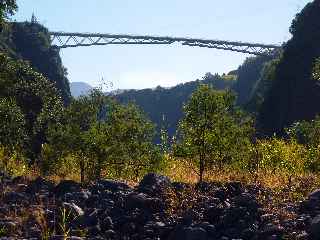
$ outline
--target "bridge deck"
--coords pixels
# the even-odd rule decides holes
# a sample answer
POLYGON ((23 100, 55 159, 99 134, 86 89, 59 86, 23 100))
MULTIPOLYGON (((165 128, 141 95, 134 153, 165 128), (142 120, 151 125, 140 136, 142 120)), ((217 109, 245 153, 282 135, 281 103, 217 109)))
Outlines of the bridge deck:
POLYGON ((64 48, 84 46, 104 45, 119 44, 165 44, 180 43, 187 46, 198 47, 212 48, 226 50, 251 54, 261 56, 269 56, 275 54, 276 51, 281 49, 280 45, 252 43, 231 41, 213 40, 194 38, 168 37, 141 35, 115 34, 84 33, 50 32, 51 40, 52 44, 57 46, 59 48, 64 48))

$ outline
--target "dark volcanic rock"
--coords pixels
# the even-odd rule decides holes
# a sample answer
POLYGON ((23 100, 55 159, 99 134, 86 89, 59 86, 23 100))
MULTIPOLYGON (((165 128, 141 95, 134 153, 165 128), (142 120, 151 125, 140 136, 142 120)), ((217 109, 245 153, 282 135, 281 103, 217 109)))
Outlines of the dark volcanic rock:
POLYGON ((252 195, 248 193, 241 193, 233 199, 234 203, 239 206, 245 207, 251 212, 256 212, 258 209, 260 205, 258 203, 255 197, 255 196, 252 195))
POLYGON ((276 239, 282 239, 284 233, 284 229, 282 227, 275 225, 271 223, 269 223, 265 225, 259 233, 259 239, 269 239, 267 238, 276 239), (270 238, 274 236, 276 238, 270 238))
POLYGON ((25 191, 26 193, 33 194, 38 193, 42 191, 45 191, 52 192, 52 191, 54 188, 54 184, 52 182, 48 181, 45 179, 41 177, 38 177, 38 178, 30 182, 27 187, 25 191))
POLYGON ((107 180, 99 180, 97 183, 97 184, 102 186, 103 188, 103 190, 109 190, 113 192, 122 191, 130 191, 131 189, 127 184, 119 181, 107 180))
POLYGON ((80 184, 71 180, 63 180, 65 181, 61 181, 54 189, 53 192, 54 192, 56 196, 60 197, 67 193, 81 192, 81 188, 80 184))
POLYGON ((282 210, 291 211, 291 219, 281 219, 282 215, 276 211, 272 212, 258 203, 257 196, 265 190, 259 186, 249 187, 237 182, 232 182, 224 185, 217 183, 203 183, 195 185, 183 183, 171 183, 167 177, 154 174, 147 174, 137 188, 132 188, 122 182, 107 180, 102 180, 84 186, 72 181, 62 181, 55 188, 52 183, 42 178, 21 184, 10 181, 1 182, 0 188, 5 190, 0 199, 0 227, 7 228, 10 239, 41 239, 44 225, 47 229, 57 231, 50 239, 64 239, 61 235, 62 211, 64 210, 69 219, 65 223, 72 239, 77 240, 86 239, 91 240, 95 239, 136 240, 144 239, 185 240, 222 240, 241 239, 245 240, 276 239, 319 239, 320 231, 320 213, 317 213, 320 202, 319 192, 312 193, 304 203, 308 208, 298 214, 298 208, 295 204, 285 203, 282 210), (18 221, 11 216, 24 216, 18 221))
POLYGON ((182 239, 189 240, 207 240, 208 238, 208 236, 206 230, 200 227, 183 227, 182 225, 178 225, 172 232, 169 236, 168 240, 178 240, 182 239))
POLYGON ((320 240, 320 215, 318 215, 312 219, 310 229, 310 234, 312 237, 312 239, 316 240, 320 240))
POLYGON ((28 199, 26 195, 22 193, 10 192, 9 192, 5 194, 3 198, 3 201, 8 204, 10 203, 11 204, 21 204, 27 201, 28 199))
POLYGON ((140 209, 151 212, 161 212, 163 211, 165 207, 163 201, 160 200, 162 199, 149 197, 145 194, 141 193, 131 193, 133 194, 129 194, 126 200, 125 204, 125 208, 128 210, 132 210, 137 208, 140 209))
POLYGON ((169 178, 165 176, 160 175, 153 173, 149 173, 143 178, 139 184, 138 189, 138 191, 144 193, 148 194, 152 196, 158 196, 166 193, 166 191, 172 188, 172 184, 169 178))
POLYGON ((69 203, 63 202, 62 204, 62 208, 66 210, 66 214, 71 215, 69 216, 73 218, 72 219, 78 218, 79 216, 83 216, 84 214, 84 212, 80 207, 73 203, 69 203))

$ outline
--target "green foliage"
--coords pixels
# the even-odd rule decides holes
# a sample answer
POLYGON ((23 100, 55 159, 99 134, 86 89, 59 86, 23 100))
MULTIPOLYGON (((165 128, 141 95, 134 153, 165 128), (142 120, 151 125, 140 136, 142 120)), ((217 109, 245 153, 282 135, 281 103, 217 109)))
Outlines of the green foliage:
POLYGON ((320 81, 320 57, 317 59, 316 59, 312 73, 312 76, 314 80, 319 81, 320 81))
POLYGON ((66 169, 71 169, 80 170, 81 180, 84 181, 86 174, 87 179, 99 178, 105 175, 112 177, 139 177, 143 174, 150 171, 155 171, 161 167, 162 158, 158 149, 152 142, 154 135, 154 126, 135 105, 131 104, 127 105, 121 105, 117 103, 110 98, 105 96, 100 91, 95 90, 88 96, 83 96, 77 99, 73 99, 69 107, 65 109, 63 119, 60 123, 50 125, 48 132, 48 136, 49 144, 44 146, 43 151, 43 172, 57 172, 66 169))
POLYGON ((302 146, 293 141, 289 142, 281 139, 273 138, 268 140, 261 140, 256 143, 257 152, 259 153, 259 157, 258 170, 262 170, 264 171, 271 170, 272 172, 279 171, 283 171, 291 175, 295 173, 299 174, 305 170, 306 162, 307 159, 305 157, 306 149, 302 146))
POLYGON ((163 116, 162 121, 160 132, 160 147, 163 154, 168 154, 170 149, 170 145, 168 131, 168 127, 165 121, 165 116, 163 116))
POLYGON ((69 211, 65 208, 64 207, 60 209, 61 214, 60 219, 59 226, 60 230, 62 233, 63 237, 65 240, 69 238, 70 234, 70 229, 68 225, 71 224, 68 222, 71 222, 73 220, 71 216, 71 211, 69 211))
POLYGON ((229 91, 225 92, 215 90, 206 85, 201 85, 192 95, 189 101, 184 108, 185 115, 179 125, 178 139, 178 143, 175 149, 176 155, 187 157, 195 162, 200 179, 202 181, 204 172, 208 169, 212 169, 215 165, 221 168, 223 164, 231 163, 238 160, 242 157, 241 154, 250 142, 250 136, 253 132, 251 119, 247 117, 241 112, 234 108, 235 100, 235 96, 229 91))
POLYGON ((125 103, 133 102, 141 108, 156 125, 157 134, 155 142, 160 143, 161 138, 160 134, 163 116, 165 116, 166 120, 168 136, 170 138, 175 135, 179 120, 183 117, 182 109, 183 105, 197 88, 201 83, 210 85, 218 89, 229 89, 236 83, 234 75, 223 75, 221 76, 217 74, 206 73, 204 77, 200 80, 184 83, 168 89, 160 87, 154 89, 134 90, 126 91, 120 94, 116 95, 116 99, 121 103, 125 103))
POLYGON ((316 118, 310 121, 302 121, 294 123, 291 127, 286 130, 289 137, 294 140, 302 144, 304 144, 306 149, 307 149, 306 154, 307 159, 306 164, 306 168, 312 172, 316 172, 320 171, 320 118, 318 115, 316 118))
POLYGON ((84 162, 86 153, 88 149, 87 142, 87 133, 93 125, 98 119, 98 105, 95 105, 93 94, 89 96, 83 96, 77 99, 73 99, 70 104, 62 113, 61 121, 51 124, 47 132, 49 145, 45 146, 42 151, 44 160, 42 166, 42 172, 45 174, 52 172, 57 172, 58 168, 61 172, 64 167, 74 169, 79 168, 81 172, 81 180, 84 181, 84 169, 87 167, 84 162))
POLYGON ((292 125, 292 127, 288 128, 287 131, 288 136, 292 139, 294 139, 300 143, 310 146, 316 147, 320 145, 320 118, 318 115, 314 120, 308 121, 303 121, 297 122, 292 125))
POLYGON ((14 14, 18 7, 17 8, 16 0, 1 0, 0 3, 0 29, 3 22, 5 20, 10 16, 14 14))
POLYGON ((10 175, 15 177, 18 176, 22 176, 28 173, 28 169, 29 170, 27 161, 21 153, 21 149, 17 149, 13 150, 6 147, 0 145, 0 169, 5 171, 6 172, 10 175))
POLYGON ((8 233, 8 230, 4 227, 0 227, 0 237, 6 237, 8 233))
POLYGON ((35 157, 40 151, 41 144, 46 140, 44 134, 49 123, 57 121, 57 118, 62 110, 62 103, 55 87, 45 78, 40 74, 36 72, 26 63, 20 60, 16 61, 0 53, 0 97, 10 99, 12 99, 21 110, 22 114, 24 115, 25 127, 25 132, 29 140, 27 144, 31 149, 30 153, 35 157))
POLYGON ((114 169, 121 176, 132 176, 135 178, 142 176, 148 172, 154 172, 161 168, 162 157, 160 155, 159 149, 152 143, 155 133, 154 125, 146 117, 134 104, 122 105, 116 104, 108 117, 108 124, 110 129, 111 143, 109 154, 109 160, 108 162, 109 168, 114 169))
POLYGON ((26 140, 25 125, 25 120, 20 108, 16 104, 12 99, 0 98, 0 123, 1 121, 0 130, 0 146, 4 146, 12 151, 16 147, 22 148, 26 140))

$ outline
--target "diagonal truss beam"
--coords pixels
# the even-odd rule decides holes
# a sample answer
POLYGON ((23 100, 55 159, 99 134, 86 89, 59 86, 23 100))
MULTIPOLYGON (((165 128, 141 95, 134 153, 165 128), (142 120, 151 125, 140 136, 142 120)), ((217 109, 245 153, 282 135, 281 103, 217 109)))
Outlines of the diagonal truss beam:
POLYGON ((214 40, 198 39, 188 38, 166 37, 130 35, 124 34, 109 34, 87 33, 78 33, 56 32, 50 32, 51 44, 59 48, 66 48, 83 46, 106 45, 115 45, 119 44, 134 45, 140 45, 147 44, 151 45, 166 44, 179 43, 186 46, 210 48, 219 49, 251 54, 261 56, 269 56, 274 55, 276 51, 281 49, 281 46, 277 45, 268 44, 250 43, 231 41, 214 40))

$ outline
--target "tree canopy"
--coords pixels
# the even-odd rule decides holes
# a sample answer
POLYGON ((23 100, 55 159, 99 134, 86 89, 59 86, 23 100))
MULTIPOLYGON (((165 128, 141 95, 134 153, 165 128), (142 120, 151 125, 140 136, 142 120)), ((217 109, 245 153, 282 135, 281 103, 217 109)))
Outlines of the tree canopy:
POLYGON ((218 91, 209 87, 208 85, 201 85, 192 95, 187 103, 184 107, 184 116, 179 125, 178 136, 176 150, 176 155, 188 158, 195 162, 200 181, 202 181, 204 173, 208 169, 212 169, 213 166, 221 166, 225 163, 230 163, 239 155, 235 152, 239 150, 244 146, 250 142, 249 137, 252 131, 250 118, 244 116, 240 111, 235 108, 235 95, 228 91, 218 91))
POLYGON ((16 0, 1 0, 0 3, 0 30, 4 20, 6 20, 9 16, 13 15, 18 8, 17 3, 16 5, 16 0))
POLYGON ((56 89, 53 84, 40 74, 34 71, 30 66, 30 65, 20 60, 16 61, 0 53, 0 98, 12 99, 21 110, 24 116, 25 124, 25 130, 30 140, 28 144, 33 153, 39 153, 41 144, 45 141, 44 132, 50 121, 55 121, 62 108, 62 102, 56 89))

